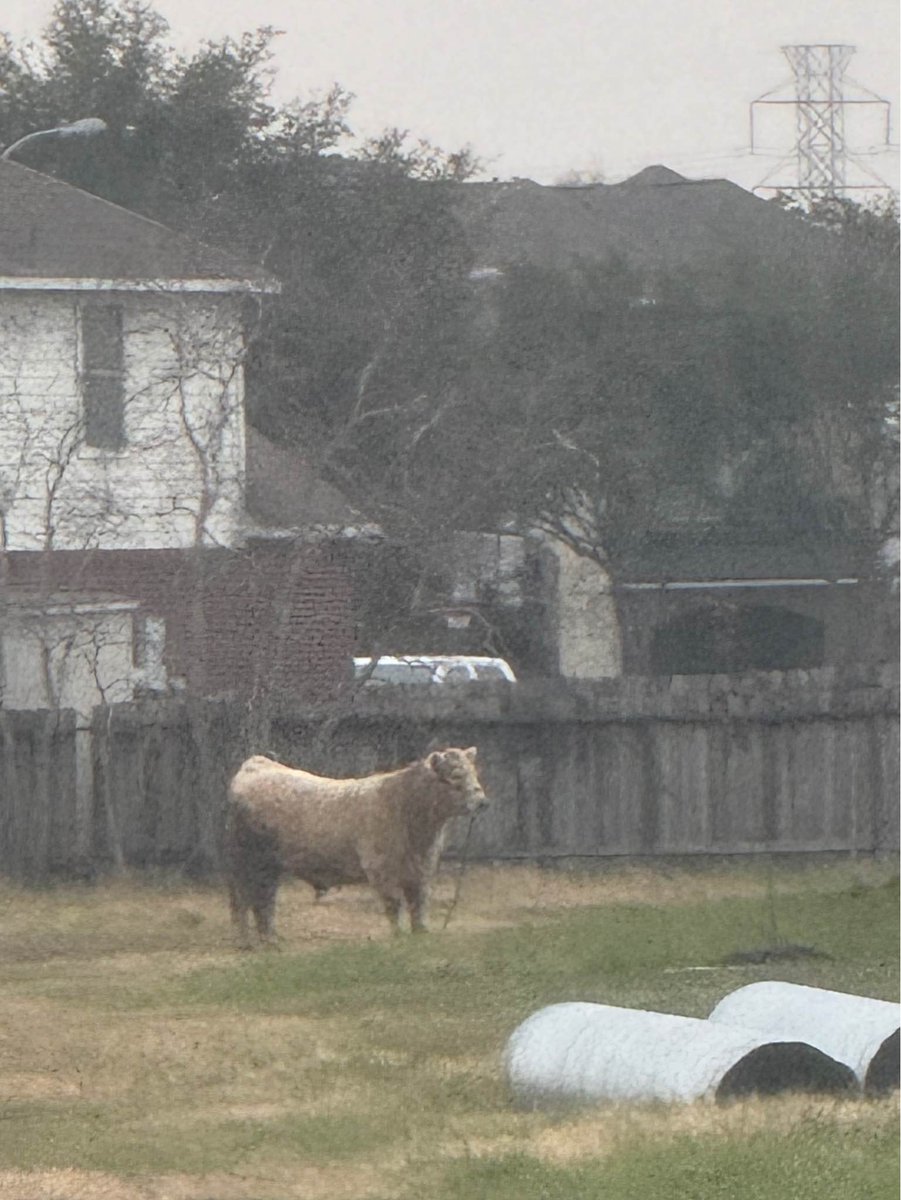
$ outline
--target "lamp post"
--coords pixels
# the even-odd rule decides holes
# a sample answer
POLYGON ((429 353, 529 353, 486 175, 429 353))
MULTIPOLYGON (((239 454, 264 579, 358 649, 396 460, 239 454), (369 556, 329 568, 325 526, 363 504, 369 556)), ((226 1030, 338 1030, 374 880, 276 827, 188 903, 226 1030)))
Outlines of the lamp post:
POLYGON ((46 130, 40 130, 26 135, 16 141, 6 148, 0 155, 0 160, 6 160, 16 151, 30 141, 43 138, 93 137, 107 130, 107 124, 100 118, 85 118, 46 130))

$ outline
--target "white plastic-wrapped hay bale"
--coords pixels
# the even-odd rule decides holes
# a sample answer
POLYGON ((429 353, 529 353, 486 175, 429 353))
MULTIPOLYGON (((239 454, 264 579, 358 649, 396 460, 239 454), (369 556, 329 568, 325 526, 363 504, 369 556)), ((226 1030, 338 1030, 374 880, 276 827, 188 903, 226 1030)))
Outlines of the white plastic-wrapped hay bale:
POLYGON ((763 981, 744 986, 724 997, 710 1014, 710 1022, 753 1029, 772 1037, 802 1039, 851 1068, 868 1093, 885 1092, 899 1086, 899 1026, 901 1022, 901 1007, 896 1004, 860 996, 777 981, 763 981))
POLYGON ((768 1094, 787 1090, 842 1091, 857 1086, 852 1070, 811 1045, 687 1017, 580 1002, 555 1004, 537 1011, 518 1027, 509 1038, 503 1058, 507 1079, 517 1101, 532 1106, 554 1101, 691 1101, 703 1098, 722 1099, 752 1093, 768 1094))

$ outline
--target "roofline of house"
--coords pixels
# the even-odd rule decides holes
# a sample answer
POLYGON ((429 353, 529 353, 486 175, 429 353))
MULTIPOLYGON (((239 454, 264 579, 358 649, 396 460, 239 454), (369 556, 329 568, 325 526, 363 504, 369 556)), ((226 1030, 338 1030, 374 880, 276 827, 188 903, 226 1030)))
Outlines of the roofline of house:
MULTIPOLYGON (((20 596, 14 594, 6 597, 6 602, 9 607, 8 617, 11 613, 14 618, 20 612, 37 616, 82 615, 93 613, 107 614, 121 612, 134 612, 140 610, 142 606, 140 601, 120 598, 105 598, 101 596, 91 599, 67 598, 56 593, 48 597, 42 597, 32 594, 20 596)), ((0 619, 0 630, 5 622, 0 619)))
POLYGON ((836 579, 816 578, 754 578, 681 580, 638 582, 626 582, 615 585, 616 590, 633 591, 652 591, 699 590, 791 588, 829 587, 838 585, 853 586, 860 582, 857 577, 841 577, 836 579))
POLYGON ((37 291, 118 291, 152 293, 251 293, 276 294, 281 291, 280 283, 273 279, 259 281, 246 279, 226 278, 149 279, 110 279, 79 277, 52 277, 0 276, 0 290, 37 291))

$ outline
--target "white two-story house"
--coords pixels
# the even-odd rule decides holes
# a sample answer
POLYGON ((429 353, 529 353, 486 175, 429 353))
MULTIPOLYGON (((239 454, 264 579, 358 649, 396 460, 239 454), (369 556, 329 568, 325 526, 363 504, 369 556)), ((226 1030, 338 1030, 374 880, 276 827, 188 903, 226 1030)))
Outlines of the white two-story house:
POLYGON ((11 161, 0 161, 0 647, 3 651, 0 699, 7 707, 76 706, 131 697, 139 685, 161 688, 174 681, 202 694, 255 690, 274 659, 309 682, 322 681, 348 656, 342 583, 329 563, 308 548, 248 542, 254 524, 247 515, 243 360, 248 328, 263 297, 279 288, 271 275, 131 212, 11 161))

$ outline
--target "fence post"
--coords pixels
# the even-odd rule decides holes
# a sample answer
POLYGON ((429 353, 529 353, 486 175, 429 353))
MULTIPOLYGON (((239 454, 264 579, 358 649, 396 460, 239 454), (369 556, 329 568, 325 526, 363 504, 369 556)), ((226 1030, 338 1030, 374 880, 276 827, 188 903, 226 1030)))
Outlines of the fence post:
POLYGON ((75 858, 78 863, 86 863, 91 860, 93 848, 93 809, 94 793, 93 740, 90 716, 77 711, 75 722, 75 818, 74 841, 75 858))

